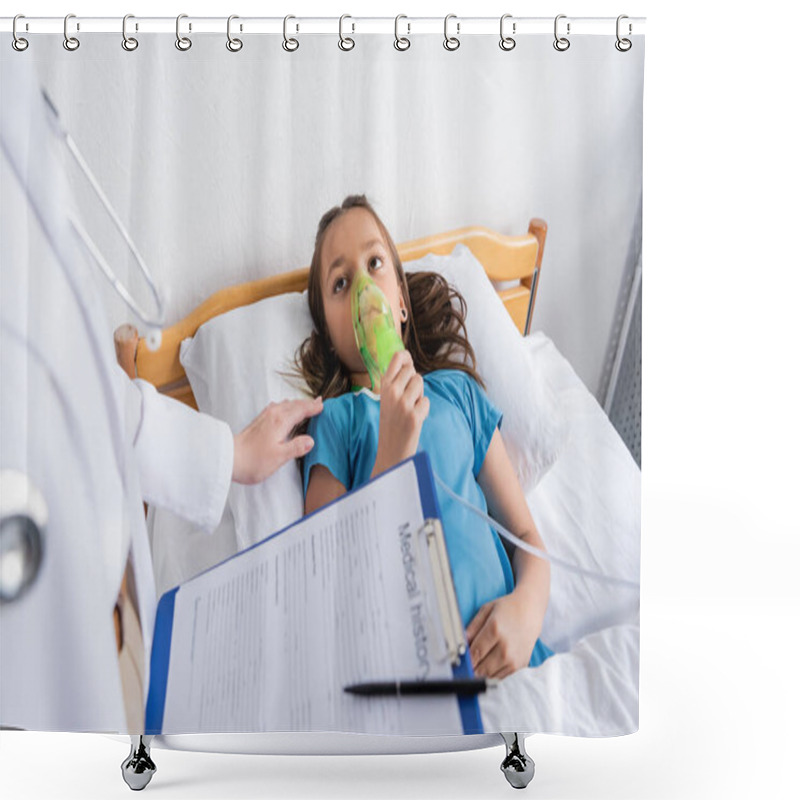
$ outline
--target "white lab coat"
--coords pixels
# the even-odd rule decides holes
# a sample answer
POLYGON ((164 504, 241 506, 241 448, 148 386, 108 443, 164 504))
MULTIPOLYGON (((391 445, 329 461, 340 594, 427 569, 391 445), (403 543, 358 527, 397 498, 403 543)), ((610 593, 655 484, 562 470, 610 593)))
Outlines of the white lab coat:
POLYGON ((18 600, 0 606, 0 726, 40 730, 127 732, 113 622, 113 611, 129 552, 134 560, 147 668, 157 599, 142 501, 165 507, 212 531, 221 517, 231 480, 234 442, 228 425, 164 397, 143 381, 130 381, 115 361, 112 339, 97 291, 98 270, 84 258, 64 213, 71 200, 63 167, 63 146, 53 136, 31 61, 22 59, 3 63, 0 112, 0 399, 0 469, 22 471, 44 496, 48 512, 41 567, 35 582, 18 600))

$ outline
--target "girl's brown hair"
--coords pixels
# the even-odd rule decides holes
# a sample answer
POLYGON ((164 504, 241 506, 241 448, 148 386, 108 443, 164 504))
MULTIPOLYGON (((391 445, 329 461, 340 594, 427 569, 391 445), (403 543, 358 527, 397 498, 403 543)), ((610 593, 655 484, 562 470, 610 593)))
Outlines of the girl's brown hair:
POLYGON ((298 373, 305 381, 312 395, 326 399, 344 394, 350 389, 350 377, 334 350, 326 325, 322 294, 321 265, 321 249, 327 229, 333 221, 353 207, 364 208, 373 216, 389 249, 409 318, 401 325, 403 342, 411 354, 416 369, 421 375, 442 368, 458 369, 466 372, 485 388, 476 368, 474 351, 468 341, 464 322, 467 309, 464 297, 436 272, 414 272, 406 276, 394 242, 380 219, 364 195, 349 195, 342 204, 327 211, 319 222, 308 279, 308 300, 314 329, 295 354, 295 365, 298 373))

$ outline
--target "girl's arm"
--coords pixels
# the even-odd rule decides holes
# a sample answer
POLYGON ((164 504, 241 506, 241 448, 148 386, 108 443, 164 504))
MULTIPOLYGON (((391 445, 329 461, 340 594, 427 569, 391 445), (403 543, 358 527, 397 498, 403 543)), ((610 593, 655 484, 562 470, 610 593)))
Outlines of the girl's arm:
MULTIPOLYGON (((482 606, 467 627, 466 631, 475 673, 479 676, 501 678, 528 664, 536 641, 540 633, 549 598, 550 580, 550 568, 548 562, 517 548, 512 561, 517 584, 512 592, 482 606)), ((477 480, 484 493, 490 514, 520 539, 540 549, 545 549, 499 431, 495 429, 477 480)))
POLYGON ((304 513, 308 514, 346 493, 344 485, 334 477, 327 467, 316 463, 311 469, 306 493, 304 513))

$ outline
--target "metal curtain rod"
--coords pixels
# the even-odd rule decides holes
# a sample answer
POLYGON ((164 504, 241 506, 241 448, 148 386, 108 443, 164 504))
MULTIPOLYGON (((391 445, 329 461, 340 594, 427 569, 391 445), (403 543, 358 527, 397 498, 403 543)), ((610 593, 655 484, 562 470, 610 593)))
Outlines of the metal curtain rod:
MULTIPOLYGON (((344 32, 349 33, 395 34, 397 21, 395 17, 357 17, 345 15, 342 17, 291 17, 290 32, 297 34, 337 34, 341 32, 344 18, 344 32)), ((561 29, 571 35, 614 35, 617 30, 617 18, 582 18, 559 15, 561 29)), ((69 33, 122 33, 122 17, 84 17, 69 15, 69 33)), ((498 34, 500 17, 461 17, 451 15, 450 28, 454 35, 498 34)), ((514 17, 506 14, 505 26, 509 35, 552 34, 554 29, 554 17, 514 17)), ((284 34, 284 17, 234 17, 235 21, 233 28, 237 34, 284 34)), ((181 28, 184 34, 225 34, 229 29, 229 19, 225 17, 199 17, 181 14, 181 28)), ((35 34, 64 33, 65 17, 34 17, 20 16, 17 22, 18 35, 35 34)), ((129 16, 127 24, 127 33, 175 33, 176 17, 141 17, 129 16)), ((442 34, 444 17, 419 17, 401 16, 400 29, 403 34, 442 34)), ((639 35, 645 32, 645 17, 624 17, 624 36, 639 35)), ((1 17, 0 31, 12 32, 14 17, 1 17)))

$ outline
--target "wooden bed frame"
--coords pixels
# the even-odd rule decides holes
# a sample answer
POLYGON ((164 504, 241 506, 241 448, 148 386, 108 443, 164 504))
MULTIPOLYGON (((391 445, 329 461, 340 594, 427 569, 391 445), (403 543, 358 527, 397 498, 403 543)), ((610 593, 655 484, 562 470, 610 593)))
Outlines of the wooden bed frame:
MULTIPOLYGON (((303 292, 307 287, 308 267, 222 289, 211 296, 184 318, 163 331, 161 348, 152 352, 133 325, 122 325, 113 333, 117 360, 129 376, 147 379, 160 391, 197 408, 195 399, 179 358, 180 344, 183 339, 193 336, 201 325, 215 316, 262 299, 288 292, 303 292)), ((402 262, 419 259, 429 253, 444 255, 451 253, 456 244, 464 243, 485 267, 489 279, 499 284, 511 282, 512 286, 498 288, 498 293, 515 323, 524 335, 529 332, 537 291, 547 227, 542 219, 531 219, 527 234, 522 236, 506 236, 478 226, 468 227, 407 242, 397 247, 402 262)))

